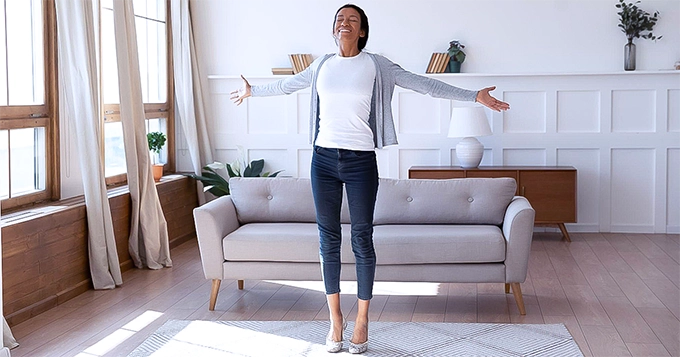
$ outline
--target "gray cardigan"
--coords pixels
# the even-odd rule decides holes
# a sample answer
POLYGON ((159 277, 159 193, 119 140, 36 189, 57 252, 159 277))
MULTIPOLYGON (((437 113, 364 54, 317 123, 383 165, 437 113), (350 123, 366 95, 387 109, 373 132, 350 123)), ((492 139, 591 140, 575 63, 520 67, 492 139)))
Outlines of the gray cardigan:
MULTIPOLYGON (((369 125, 373 132, 374 142, 376 148, 397 144, 397 137, 392 114, 391 103, 395 85, 423 94, 428 94, 434 98, 451 99, 466 101, 475 101, 478 92, 455 87, 434 79, 415 74, 405 70, 398 65, 383 56, 366 52, 374 61, 376 68, 376 76, 371 105, 372 109, 369 118, 369 125)), ((319 98, 316 86, 319 69, 326 60, 337 54, 327 54, 318 58, 305 70, 293 76, 265 85, 252 85, 251 90, 252 96, 268 96, 288 94, 311 86, 310 128, 309 135, 310 143, 314 143, 319 127, 319 98)))

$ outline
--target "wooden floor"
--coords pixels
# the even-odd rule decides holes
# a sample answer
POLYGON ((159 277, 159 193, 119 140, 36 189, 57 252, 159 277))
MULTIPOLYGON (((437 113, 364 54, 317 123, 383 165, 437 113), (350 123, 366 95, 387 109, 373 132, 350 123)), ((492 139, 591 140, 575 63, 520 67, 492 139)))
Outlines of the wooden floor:
MULTIPOLYGON (((528 279, 522 286, 527 312, 526 316, 520 316, 511 293, 506 295, 502 284, 376 284, 376 295, 372 301, 370 317, 373 321, 482 322, 525 323, 564 323, 586 356, 680 356, 680 235, 648 234, 572 234, 572 243, 563 242, 557 233, 536 233, 533 240, 528 279), (383 289, 389 291, 390 295, 381 294, 383 289)), ((196 241, 191 241, 171 250, 175 267, 158 271, 134 270, 123 273, 124 285, 114 290, 87 292, 12 329, 21 346, 11 351, 12 357, 29 356, 125 356, 168 319, 239 320, 298 320, 327 319, 328 314, 320 284, 316 282, 305 288, 284 282, 246 281, 245 290, 239 291, 235 282, 223 282, 214 313, 207 310, 210 282, 203 278, 196 241)), ((355 297, 350 294, 342 298, 345 313, 355 314, 355 297)))

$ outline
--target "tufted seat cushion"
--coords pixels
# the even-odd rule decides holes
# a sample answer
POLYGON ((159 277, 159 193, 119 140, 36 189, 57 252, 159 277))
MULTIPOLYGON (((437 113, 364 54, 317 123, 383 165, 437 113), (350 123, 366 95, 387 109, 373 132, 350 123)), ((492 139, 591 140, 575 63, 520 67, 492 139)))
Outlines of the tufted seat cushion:
MULTIPOLYGON (((234 177, 229 180, 230 192, 234 205, 237 211, 239 223, 244 224, 258 222, 281 222, 316 223, 316 213, 311 188, 311 180, 302 178, 252 178, 234 177)), ((349 213, 345 196, 343 202, 341 216, 342 223, 349 223, 349 213)))
POLYGON ((375 225, 395 224, 486 224, 499 225, 503 222, 505 211, 515 194, 516 188, 516 181, 511 178, 467 178, 463 179, 437 180, 410 180, 380 179, 374 222, 375 225))
MULTIPOLYGON (((473 178, 442 180, 399 180, 381 178, 379 184, 374 220, 374 225, 397 224, 487 224, 500 225, 503 221, 505 211, 515 193, 516 187, 515 179, 509 178, 473 178)), ((299 178, 275 178, 267 179, 234 177, 229 180, 231 196, 241 224, 261 222, 274 223, 272 222, 315 223, 315 211, 310 180, 299 178)), ((345 198, 343 202, 341 218, 342 223, 349 223, 349 212, 345 198)))

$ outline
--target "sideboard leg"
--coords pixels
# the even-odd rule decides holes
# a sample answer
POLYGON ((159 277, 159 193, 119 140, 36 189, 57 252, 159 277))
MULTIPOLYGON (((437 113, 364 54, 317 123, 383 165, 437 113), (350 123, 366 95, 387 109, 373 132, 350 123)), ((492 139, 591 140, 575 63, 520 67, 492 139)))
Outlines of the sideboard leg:
POLYGON ((558 223, 558 226, 562 233, 564 239, 566 239, 566 241, 571 242, 571 240, 568 232, 564 224, 565 223, 558 223))
POLYGON ((239 290, 243 290, 244 288, 244 280, 238 280, 238 288, 239 290))
POLYGON ((503 284, 505 285, 505 292, 506 294, 510 293, 510 284, 507 283, 503 284))

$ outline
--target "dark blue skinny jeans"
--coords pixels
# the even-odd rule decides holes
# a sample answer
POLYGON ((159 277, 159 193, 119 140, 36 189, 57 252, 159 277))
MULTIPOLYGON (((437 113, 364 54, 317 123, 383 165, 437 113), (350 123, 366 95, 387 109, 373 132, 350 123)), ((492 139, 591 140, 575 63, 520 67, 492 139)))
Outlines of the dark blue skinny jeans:
POLYGON ((346 191, 350 214, 352 250, 355 256, 358 291, 357 297, 362 300, 371 300, 375 274, 376 258, 373 242, 373 220, 378 187, 378 173, 375 151, 358 151, 326 148, 315 146, 311 166, 311 181, 320 238, 320 258, 326 294, 340 293, 341 249, 341 209, 344 185, 346 191))

